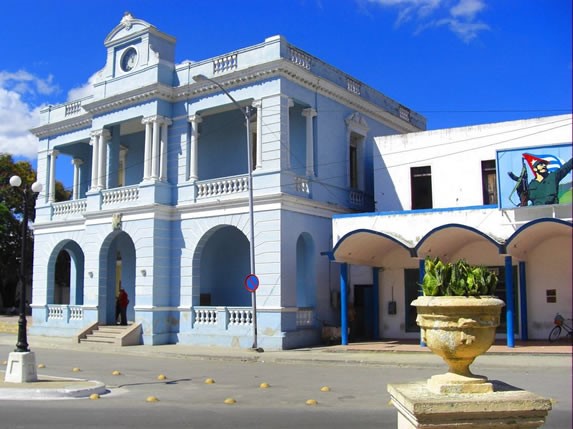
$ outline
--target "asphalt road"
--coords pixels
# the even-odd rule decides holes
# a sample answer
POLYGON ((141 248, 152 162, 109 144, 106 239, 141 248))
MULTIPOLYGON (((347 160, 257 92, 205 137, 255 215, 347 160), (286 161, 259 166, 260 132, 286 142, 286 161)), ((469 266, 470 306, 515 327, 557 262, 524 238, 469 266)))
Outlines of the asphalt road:
MULTIPOLYGON (((93 428, 276 428, 396 428, 397 420, 396 411, 389 403, 390 398, 386 390, 386 384, 423 380, 434 374, 445 372, 445 366, 432 358, 423 360, 402 359, 395 353, 393 359, 373 359, 367 363, 300 360, 291 362, 226 360, 145 354, 124 354, 35 348, 36 363, 46 365, 37 374, 100 380, 108 386, 109 392, 98 399, 32 400, 0 400, 0 429, 93 428), (317 405, 307 405, 306 400, 315 400, 317 405), (269 383, 269 388, 260 388, 261 383, 269 383), (235 404, 226 404, 225 399, 233 399, 235 404), (331 388, 327 393, 320 390, 325 386, 331 388), (204 383, 209 378, 215 380, 213 384, 204 383), (156 398, 158 402, 147 402, 150 397, 156 398), (162 373, 166 380, 157 379, 162 373)), ((526 356, 480 357, 472 367, 473 371, 553 399, 554 405, 544 428, 567 429, 572 427, 571 356, 526 356)), ((14 347, 0 344, 0 363, 14 347)))

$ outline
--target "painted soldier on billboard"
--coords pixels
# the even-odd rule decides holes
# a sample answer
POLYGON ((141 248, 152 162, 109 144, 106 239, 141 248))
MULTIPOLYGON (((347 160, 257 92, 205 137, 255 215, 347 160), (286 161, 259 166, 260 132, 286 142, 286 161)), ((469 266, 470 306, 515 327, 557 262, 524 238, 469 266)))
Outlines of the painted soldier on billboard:
MULTIPOLYGON (((564 180, 572 170, 571 146, 554 148, 550 151, 545 148, 543 153, 520 152, 520 161, 515 158, 517 154, 515 150, 501 152, 498 159, 502 162, 501 169, 503 164, 514 170, 507 173, 512 182, 507 183, 500 176, 500 188, 503 194, 504 189, 510 203, 517 206, 571 203, 572 192, 571 187, 571 180, 564 180), (516 162, 520 162, 521 166, 519 173, 515 173, 516 162), (566 163, 562 161, 564 155, 570 159, 566 163), (529 173, 533 175, 531 179, 529 173)), ((502 208, 506 205, 502 202, 502 208)))

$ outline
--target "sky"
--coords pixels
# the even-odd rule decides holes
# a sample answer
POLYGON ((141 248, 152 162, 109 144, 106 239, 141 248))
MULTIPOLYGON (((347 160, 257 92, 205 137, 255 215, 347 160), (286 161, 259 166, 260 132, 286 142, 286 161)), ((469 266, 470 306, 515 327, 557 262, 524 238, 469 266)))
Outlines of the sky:
POLYGON ((176 62, 203 60, 262 42, 268 37, 279 34, 297 47, 345 72, 426 117, 429 130, 572 113, 572 0, 272 0, 97 0, 3 0, 0 21, 0 151, 36 163, 37 139, 28 130, 39 124, 39 110, 46 105, 64 103, 82 95, 92 76, 104 66, 106 58, 104 39, 119 22, 126 11, 177 38, 176 62))

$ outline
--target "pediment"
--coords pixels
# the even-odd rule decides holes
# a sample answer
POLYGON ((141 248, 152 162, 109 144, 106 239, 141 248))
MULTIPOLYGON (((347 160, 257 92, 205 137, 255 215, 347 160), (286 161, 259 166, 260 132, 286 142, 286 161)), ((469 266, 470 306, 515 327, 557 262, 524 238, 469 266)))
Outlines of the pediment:
POLYGON ((118 25, 109 33, 104 42, 105 46, 109 46, 148 31, 152 30, 157 31, 154 26, 143 20, 135 18, 128 12, 126 12, 118 25))

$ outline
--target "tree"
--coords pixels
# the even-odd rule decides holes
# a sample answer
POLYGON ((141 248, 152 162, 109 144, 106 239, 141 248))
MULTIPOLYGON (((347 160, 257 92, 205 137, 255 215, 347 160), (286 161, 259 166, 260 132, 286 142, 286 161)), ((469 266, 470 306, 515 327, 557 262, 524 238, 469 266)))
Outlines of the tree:
MULTIPOLYGON (((21 177, 23 183, 29 186, 36 181, 36 173, 28 161, 14 161, 12 156, 8 154, 0 154, 0 311, 4 307, 10 307, 16 304, 15 299, 19 277, 22 237, 22 225, 24 205, 24 194, 21 189, 14 189, 9 183, 10 177, 17 175, 21 177)), ((32 279, 33 241, 32 233, 26 237, 27 242, 26 263, 27 271, 25 275, 26 279, 32 279)), ((61 182, 56 182, 56 201, 61 201, 69 199, 71 193, 65 190, 61 182)), ((35 218, 35 207, 36 199, 29 194, 27 204, 29 221, 33 222, 35 218)))

